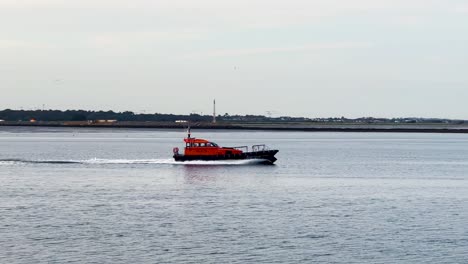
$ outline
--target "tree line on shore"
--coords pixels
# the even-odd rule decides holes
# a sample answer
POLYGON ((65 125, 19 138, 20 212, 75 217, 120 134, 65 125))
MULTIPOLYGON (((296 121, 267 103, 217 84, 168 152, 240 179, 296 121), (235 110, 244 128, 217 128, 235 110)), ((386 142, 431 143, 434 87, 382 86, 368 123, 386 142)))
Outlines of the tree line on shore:
POLYGON ((135 121, 173 121, 177 120, 200 121, 209 121, 212 117, 195 114, 185 115, 163 114, 156 113, 154 114, 136 114, 130 111, 119 112, 109 111, 99 111, 77 110, 67 110, 63 111, 59 110, 16 110, 7 109, 0 111, 0 119, 7 121, 28 121, 32 119, 39 121, 78 121, 101 120, 135 121))
MULTIPOLYGON (((187 115, 165 114, 160 113, 148 114, 147 113, 139 114, 130 111, 118 112, 110 111, 68 110, 63 111, 59 110, 18 110, 6 109, 0 111, 0 121, 8 121, 12 122, 33 120, 38 121, 54 122, 67 121, 85 121, 108 120, 124 121, 145 122, 149 121, 158 122, 174 122, 178 120, 185 120, 191 122, 211 122, 214 116, 192 113, 187 115)), ((216 116, 216 121, 227 122, 296 122, 337 123, 440 123, 461 124, 468 123, 468 121, 461 120, 430 118, 384 118, 364 117, 352 119, 342 117, 316 118, 294 117, 285 116, 279 117, 272 117, 260 115, 232 115, 226 114, 216 116)))
MULTIPOLYGON (((32 120, 41 121, 85 121, 106 120, 129 121, 145 122, 147 121, 170 122, 174 122, 178 120, 184 120, 192 122, 209 122, 213 120, 213 116, 207 115, 201 115, 193 113, 187 115, 165 114, 160 113, 148 114, 139 114, 129 111, 120 112, 108 111, 69 110, 62 111, 60 110, 18 110, 6 109, 0 111, 0 120, 11 121, 28 121, 32 120)), ((232 116, 226 113, 227 114, 216 116, 217 121, 233 121, 238 120, 261 121, 268 121, 269 118, 261 115, 247 115, 243 116, 237 115, 232 116)))

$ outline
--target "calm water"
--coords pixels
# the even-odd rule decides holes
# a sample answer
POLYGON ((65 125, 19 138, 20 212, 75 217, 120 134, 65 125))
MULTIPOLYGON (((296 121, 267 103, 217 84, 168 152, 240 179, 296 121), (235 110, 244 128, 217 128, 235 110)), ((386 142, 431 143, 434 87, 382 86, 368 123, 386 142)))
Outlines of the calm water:
POLYGON ((182 165, 174 163, 171 159, 173 146, 182 147, 183 131, 167 130, 117 130, 0 128, 0 263, 300 263, 468 263, 468 135, 336 133, 205 131, 192 131, 194 136, 209 138, 223 146, 265 143, 280 150, 276 166, 248 164, 243 162, 229 163, 204 162, 182 165))

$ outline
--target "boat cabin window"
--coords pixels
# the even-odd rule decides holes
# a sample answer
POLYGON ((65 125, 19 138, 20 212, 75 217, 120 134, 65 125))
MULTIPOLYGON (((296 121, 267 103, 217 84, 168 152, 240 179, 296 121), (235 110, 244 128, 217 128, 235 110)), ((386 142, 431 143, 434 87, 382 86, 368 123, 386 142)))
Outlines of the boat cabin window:
POLYGON ((218 145, 217 144, 212 142, 204 143, 199 143, 187 142, 186 145, 186 147, 218 147, 218 145))

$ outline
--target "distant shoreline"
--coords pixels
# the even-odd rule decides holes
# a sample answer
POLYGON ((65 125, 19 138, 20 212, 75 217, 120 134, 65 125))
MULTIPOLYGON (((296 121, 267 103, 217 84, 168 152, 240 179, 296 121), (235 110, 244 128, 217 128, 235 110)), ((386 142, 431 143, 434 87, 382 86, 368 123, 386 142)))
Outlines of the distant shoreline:
MULTIPOLYGON (((225 123, 215 123, 200 122, 198 123, 192 123, 191 127, 195 129, 230 130, 245 130, 268 131, 292 131, 315 132, 366 132, 389 133, 453 133, 468 134, 468 125, 462 124, 458 125, 450 124, 341 124, 319 123, 225 123)), ((11 122, 5 121, 0 123, 0 127, 60 127, 85 128, 130 128, 163 129, 179 129, 186 128, 187 123, 163 122, 123 122, 101 123, 91 123, 78 121, 62 122, 28 122, 24 121, 18 122, 11 122)))

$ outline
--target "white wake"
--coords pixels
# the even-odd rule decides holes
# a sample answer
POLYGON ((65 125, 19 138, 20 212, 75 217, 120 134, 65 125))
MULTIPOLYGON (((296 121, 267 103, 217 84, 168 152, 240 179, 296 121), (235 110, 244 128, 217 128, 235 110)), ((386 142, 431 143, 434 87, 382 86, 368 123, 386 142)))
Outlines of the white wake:
POLYGON ((94 159, 76 160, 38 160, 16 159, 0 159, 0 165, 30 164, 104 164, 102 165, 109 164, 151 164, 184 165, 252 165, 261 163, 266 160, 261 159, 239 160, 210 161, 187 161, 183 162, 175 161, 172 159, 106 159, 92 158, 94 159))

